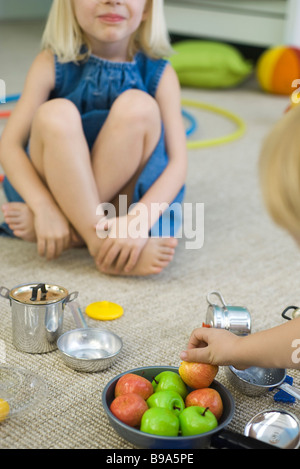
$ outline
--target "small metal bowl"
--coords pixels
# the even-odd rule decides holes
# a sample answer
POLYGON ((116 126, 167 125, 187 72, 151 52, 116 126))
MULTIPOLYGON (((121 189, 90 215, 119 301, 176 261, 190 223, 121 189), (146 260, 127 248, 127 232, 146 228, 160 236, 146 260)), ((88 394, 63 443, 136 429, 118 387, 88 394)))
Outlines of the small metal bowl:
POLYGON ((107 330, 102 330, 90 328, 81 328, 66 332, 58 339, 57 344, 62 358, 66 365, 77 371, 91 373, 101 371, 111 366, 118 357, 122 349, 123 345, 121 338, 112 332, 107 330))
POLYGON ((144 377, 150 381, 161 372, 166 371, 172 371, 178 373, 178 368, 174 367, 164 366, 159 367, 145 367, 133 369, 118 375, 109 382, 104 389, 102 395, 102 401, 104 409, 112 426, 120 436, 138 448, 149 449, 174 449, 179 450, 203 448, 209 446, 213 437, 228 425, 233 417, 235 407, 233 398, 228 390, 221 384, 214 380, 210 387, 215 389, 220 393, 223 403, 224 409, 217 428, 206 433, 190 436, 184 436, 170 437, 154 435, 142 432, 138 429, 128 426, 115 417, 110 410, 110 405, 114 398, 114 393, 116 384, 119 378, 125 374, 129 373, 133 373, 144 377))

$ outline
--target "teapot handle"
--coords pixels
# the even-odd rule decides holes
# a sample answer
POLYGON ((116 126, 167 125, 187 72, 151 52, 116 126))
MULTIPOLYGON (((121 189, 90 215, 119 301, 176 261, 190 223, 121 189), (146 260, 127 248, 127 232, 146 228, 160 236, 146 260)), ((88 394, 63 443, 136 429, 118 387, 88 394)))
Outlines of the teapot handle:
POLYGON ((67 295, 63 302, 66 306, 67 304, 72 302, 77 298, 79 293, 76 291, 73 292, 67 295))
POLYGON ((1 286, 0 289, 0 296, 1 296, 6 299, 9 299, 9 294, 10 290, 3 286, 1 286))
POLYGON ((221 293, 217 291, 211 291, 207 296, 207 302, 212 306, 213 306, 216 304, 211 301, 210 297, 213 295, 217 296, 221 301, 224 307, 225 307, 226 309, 227 305, 221 293))
POLYGON ((292 318, 286 315, 287 311, 291 309, 298 310, 296 309, 300 309, 298 307, 294 306, 290 306, 286 308, 282 313, 283 314, 281 314, 284 319, 291 320, 292 318))

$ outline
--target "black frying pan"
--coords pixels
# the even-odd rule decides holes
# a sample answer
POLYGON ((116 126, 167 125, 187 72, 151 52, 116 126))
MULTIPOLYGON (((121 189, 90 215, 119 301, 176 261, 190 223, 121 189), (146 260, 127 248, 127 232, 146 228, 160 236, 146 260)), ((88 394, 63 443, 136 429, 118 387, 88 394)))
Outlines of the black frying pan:
POLYGON ((217 428, 204 434, 184 437, 167 437, 148 434, 142 432, 123 423, 112 414, 109 408, 114 396, 115 385, 121 376, 128 373, 134 373, 142 376, 150 381, 162 371, 171 371, 178 372, 178 368, 165 366, 163 367, 143 367, 127 371, 113 378, 105 387, 102 394, 102 401, 104 409, 112 426, 120 436, 138 448, 149 449, 174 449, 179 450, 207 448, 207 447, 233 449, 280 449, 256 439, 239 434, 226 429, 233 417, 235 409, 235 404, 231 393, 218 381, 214 380, 210 387, 215 389, 220 393, 223 403, 224 409, 217 428))

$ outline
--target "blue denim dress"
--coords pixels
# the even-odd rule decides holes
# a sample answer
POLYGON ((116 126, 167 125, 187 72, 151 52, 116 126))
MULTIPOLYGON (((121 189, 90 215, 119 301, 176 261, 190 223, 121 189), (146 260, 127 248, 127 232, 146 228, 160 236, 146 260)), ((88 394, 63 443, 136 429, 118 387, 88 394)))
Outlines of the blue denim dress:
MULTIPOLYGON (((114 102, 120 94, 129 89, 139 89, 154 97, 163 72, 168 62, 163 59, 156 60, 148 57, 143 53, 139 51, 132 62, 112 62, 92 55, 86 60, 78 64, 73 62, 61 63, 55 57, 55 67, 56 79, 55 88, 52 92, 49 99, 62 98, 68 99, 74 103, 81 114, 84 133, 89 147, 91 150, 114 102)), ((162 132, 158 143, 138 179, 135 186, 132 203, 137 203, 162 173, 168 164, 168 157, 165 146, 164 131, 162 124, 162 132)), ((175 236, 182 223, 182 212, 181 205, 184 195, 184 188, 183 186, 174 201, 152 228, 150 234, 152 236, 175 236)), ((4 190, 8 201, 22 201, 21 197, 14 189, 5 177, 4 184, 4 190)), ((7 225, 3 224, 0 230, 4 234, 12 235, 11 231, 7 225)))

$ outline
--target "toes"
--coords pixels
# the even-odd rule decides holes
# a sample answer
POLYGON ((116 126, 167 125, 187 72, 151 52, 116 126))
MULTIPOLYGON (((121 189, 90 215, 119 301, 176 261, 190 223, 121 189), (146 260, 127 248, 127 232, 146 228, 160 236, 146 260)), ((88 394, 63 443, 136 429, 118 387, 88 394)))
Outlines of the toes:
POLYGON ((5 222, 9 225, 10 229, 13 230, 17 229, 21 226, 20 221, 16 218, 8 216, 5 216, 4 218, 5 222))
POLYGON ((169 238, 162 238, 162 243, 167 247, 169 247, 175 249, 177 247, 178 243, 178 239, 171 237, 169 238))

